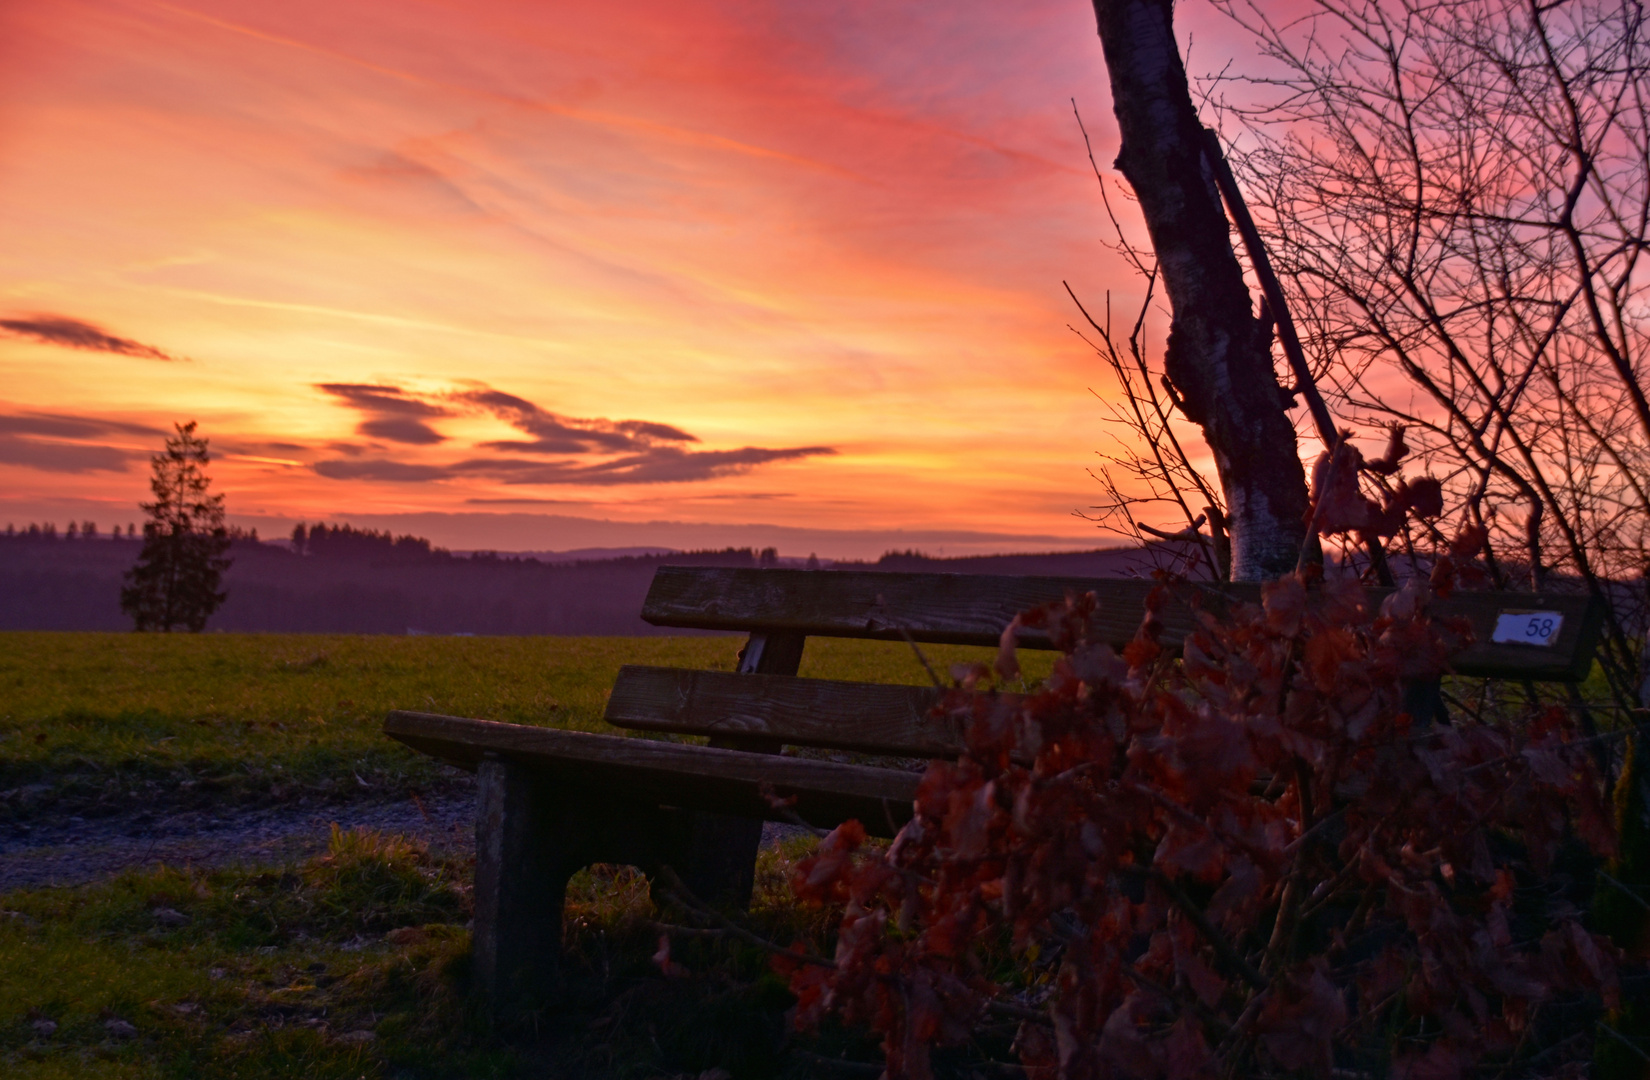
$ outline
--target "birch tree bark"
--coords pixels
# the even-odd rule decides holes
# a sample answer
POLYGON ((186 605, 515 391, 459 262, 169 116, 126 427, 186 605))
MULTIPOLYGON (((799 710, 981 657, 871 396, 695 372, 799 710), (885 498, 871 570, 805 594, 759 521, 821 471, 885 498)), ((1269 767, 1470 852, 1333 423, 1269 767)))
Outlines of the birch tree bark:
POLYGON ((1134 189, 1142 210, 1173 313, 1164 367, 1184 415, 1203 429, 1229 506, 1233 580, 1269 580, 1294 569, 1305 537, 1309 499, 1294 432, 1272 364, 1269 328, 1257 318, 1231 240, 1216 180, 1203 155, 1203 133, 1173 33, 1171 0, 1093 0, 1122 141, 1115 164, 1134 189))

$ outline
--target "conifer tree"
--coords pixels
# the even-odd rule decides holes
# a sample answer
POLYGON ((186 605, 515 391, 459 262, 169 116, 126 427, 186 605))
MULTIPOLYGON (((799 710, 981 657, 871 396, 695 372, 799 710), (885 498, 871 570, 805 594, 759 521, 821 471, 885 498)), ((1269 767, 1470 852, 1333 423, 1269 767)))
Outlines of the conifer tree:
POLYGON ((148 516, 143 528, 144 543, 134 567, 126 573, 121 596, 121 609, 134 619, 135 629, 171 632, 176 626, 198 633, 227 596, 220 588, 222 574, 232 563, 226 556, 231 541, 224 523, 224 496, 207 494, 210 480, 204 469, 209 460, 207 440, 195 436, 196 422, 175 425, 176 437, 167 439, 164 451, 152 457, 151 488, 156 501, 139 505, 148 516))

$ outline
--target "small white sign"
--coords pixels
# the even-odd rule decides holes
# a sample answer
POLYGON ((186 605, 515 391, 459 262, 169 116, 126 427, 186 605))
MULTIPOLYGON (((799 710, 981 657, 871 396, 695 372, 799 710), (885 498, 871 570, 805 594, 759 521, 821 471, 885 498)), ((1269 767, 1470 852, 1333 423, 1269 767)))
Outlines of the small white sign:
POLYGON ((1500 613, 1492 635, 1493 643, 1518 643, 1539 646, 1552 646, 1556 641, 1564 619, 1561 613, 1546 611, 1505 611, 1500 613))

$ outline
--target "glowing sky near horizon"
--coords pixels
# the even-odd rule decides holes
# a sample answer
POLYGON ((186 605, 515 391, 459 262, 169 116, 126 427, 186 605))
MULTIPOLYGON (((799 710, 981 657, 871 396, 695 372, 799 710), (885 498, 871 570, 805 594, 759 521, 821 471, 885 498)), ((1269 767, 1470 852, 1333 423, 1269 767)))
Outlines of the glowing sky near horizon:
POLYGON ((1096 358, 1066 327, 1077 318, 1061 279, 1089 300, 1137 295, 1139 286, 1105 246, 1106 220, 1068 99, 1076 96, 1103 164, 1116 151, 1104 70, 1087 3, 685 0, 616 5, 564 2, 9 0, 0 10, 0 496, 8 514, 126 520, 146 490, 146 459, 174 420, 196 419, 218 453, 213 475, 233 514, 310 519, 429 512, 497 511, 841 529, 954 528, 1102 540, 1072 513, 1100 495, 1086 471, 1105 442, 1096 358))

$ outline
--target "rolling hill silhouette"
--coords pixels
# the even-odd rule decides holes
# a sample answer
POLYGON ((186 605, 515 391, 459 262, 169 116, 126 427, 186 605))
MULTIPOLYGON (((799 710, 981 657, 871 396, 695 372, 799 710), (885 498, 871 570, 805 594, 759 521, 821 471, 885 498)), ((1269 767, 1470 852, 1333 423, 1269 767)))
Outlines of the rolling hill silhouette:
MULTIPOLYGON (((455 555, 417 539, 342 527, 309 531, 301 545, 238 538, 230 551, 235 563, 225 577, 228 600, 207 624, 210 630, 241 631, 529 635, 644 635, 687 632, 651 627, 638 614, 655 569, 662 565, 747 566, 804 564, 747 548, 561 561, 547 552, 528 557, 482 552, 455 555)), ((0 630, 128 630, 132 625, 118 604, 121 575, 134 563, 140 543, 132 538, 65 538, 45 534, 0 536, 0 630)), ((874 563, 835 563, 822 568, 943 572, 1127 577, 1148 573, 1168 552, 1139 549, 1112 549, 1073 553, 931 558, 915 552, 891 553, 874 563)))

